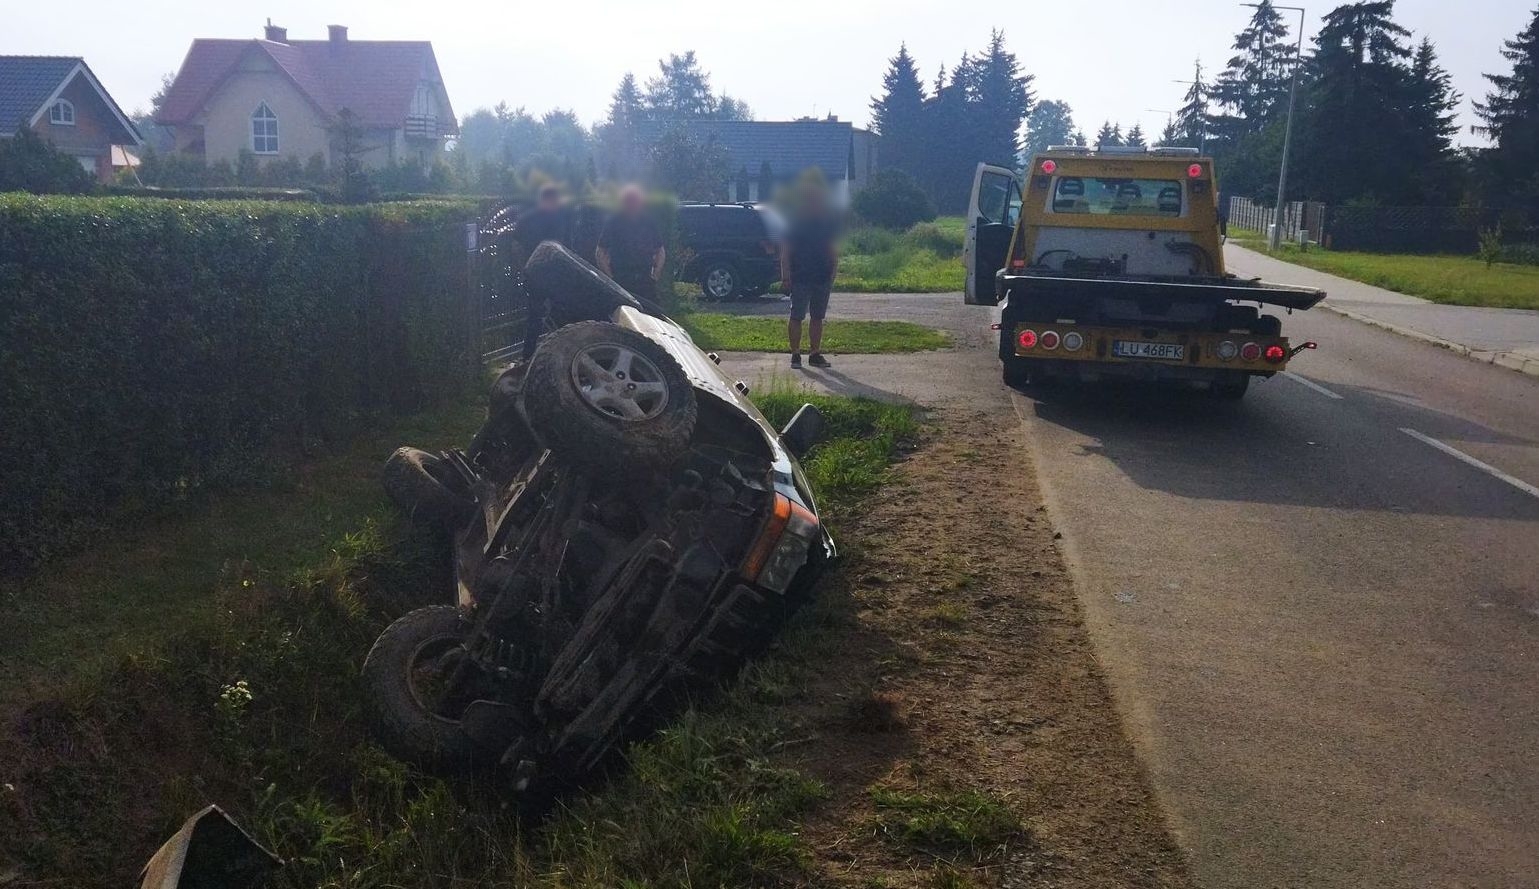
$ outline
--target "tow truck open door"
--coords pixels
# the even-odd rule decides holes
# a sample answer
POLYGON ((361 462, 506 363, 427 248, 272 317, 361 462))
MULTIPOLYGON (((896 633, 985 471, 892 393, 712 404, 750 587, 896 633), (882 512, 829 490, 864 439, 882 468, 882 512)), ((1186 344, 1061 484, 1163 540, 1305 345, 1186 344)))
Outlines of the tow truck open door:
POLYGON ((995 275, 1005 264, 1010 242, 1021 210, 1022 200, 1019 180, 1012 170, 981 163, 976 168, 969 205, 963 255, 965 270, 964 301, 968 304, 995 305, 995 275))

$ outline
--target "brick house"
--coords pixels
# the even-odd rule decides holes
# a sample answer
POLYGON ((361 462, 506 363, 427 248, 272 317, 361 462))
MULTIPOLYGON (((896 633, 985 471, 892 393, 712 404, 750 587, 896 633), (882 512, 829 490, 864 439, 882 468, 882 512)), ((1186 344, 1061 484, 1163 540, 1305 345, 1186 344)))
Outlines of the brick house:
POLYGON ((430 41, 370 41, 349 39, 347 27, 332 25, 326 40, 289 40, 286 29, 267 25, 263 39, 195 39, 154 119, 173 130, 176 150, 210 161, 235 161, 242 151, 249 151, 261 161, 289 157, 304 163, 317 154, 333 165, 338 161, 339 121, 345 108, 351 115, 355 156, 366 168, 411 161, 427 164, 442 152, 445 140, 459 132, 430 41))
POLYGON ((142 136, 82 59, 78 57, 26 56, 0 56, 0 138, 9 138, 26 127, 64 153, 73 156, 86 171, 103 183, 113 180, 115 146, 118 158, 125 158, 124 148, 135 149, 142 145, 142 136))

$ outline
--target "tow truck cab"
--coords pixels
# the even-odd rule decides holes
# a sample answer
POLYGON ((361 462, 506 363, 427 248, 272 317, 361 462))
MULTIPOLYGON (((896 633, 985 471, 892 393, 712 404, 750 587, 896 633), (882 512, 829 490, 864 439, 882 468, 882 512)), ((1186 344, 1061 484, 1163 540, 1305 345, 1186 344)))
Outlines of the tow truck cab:
POLYGON ((1013 387, 1053 377, 1089 381, 1118 377, 1183 385, 1231 398, 1242 397, 1252 376, 1272 376, 1312 342, 1295 347, 1282 333, 1280 317, 1262 312, 1268 306, 1287 311, 1310 308, 1325 296, 1320 291, 1238 279, 1225 272, 1212 161, 1191 149, 1103 149, 1053 148, 1032 158, 1023 183, 1014 171, 981 163, 976 170, 964 250, 966 303, 991 305, 1002 303, 999 350, 1005 382, 1013 387))

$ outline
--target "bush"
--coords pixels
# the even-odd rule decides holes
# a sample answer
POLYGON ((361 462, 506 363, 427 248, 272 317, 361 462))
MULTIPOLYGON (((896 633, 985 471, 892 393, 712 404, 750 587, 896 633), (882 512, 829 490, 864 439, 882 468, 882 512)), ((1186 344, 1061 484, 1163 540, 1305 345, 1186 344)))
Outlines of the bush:
POLYGON ((0 518, 0 564, 25 567, 61 550, 113 506, 154 506, 211 488, 255 479, 277 458, 303 447, 340 441, 372 415, 414 411, 460 391, 476 375, 465 340, 463 205, 445 202, 346 208, 275 202, 183 202, 121 198, 45 198, 0 195, 0 431, 0 486, 8 500, 0 518))
POLYGON ((52 193, 80 193, 89 191, 95 181, 74 158, 57 150, 30 129, 23 127, 11 138, 0 138, 0 192, 21 191, 41 194, 52 193))
POLYGON ((889 252, 898 247, 899 235, 886 229, 869 226, 862 226, 849 231, 844 242, 844 250, 848 253, 871 255, 889 252))
POLYGON ((903 231, 918 223, 933 221, 937 214, 934 205, 911 176, 899 170, 882 170, 874 174, 868 184, 854 196, 853 206, 856 214, 869 223, 896 231, 903 231))

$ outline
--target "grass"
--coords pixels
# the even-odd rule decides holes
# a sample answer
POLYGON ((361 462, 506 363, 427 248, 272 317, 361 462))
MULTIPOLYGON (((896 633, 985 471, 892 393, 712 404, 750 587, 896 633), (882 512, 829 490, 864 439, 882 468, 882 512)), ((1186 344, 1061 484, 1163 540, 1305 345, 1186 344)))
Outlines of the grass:
POLYGON ((972 790, 949 791, 937 793, 904 791, 876 788, 870 793, 877 812, 874 827, 878 835, 899 846, 927 855, 951 861, 962 860, 980 862, 997 857, 1015 840, 1023 835, 1024 829, 1019 819, 1005 802, 991 795, 972 790))
MULTIPOLYGON (((822 345, 826 352, 841 354, 881 354, 923 351, 944 348, 950 345, 950 337, 941 331, 904 321, 867 321, 832 319, 825 322, 822 345)), ((709 350, 734 351, 784 352, 788 349, 785 319, 781 317, 745 316, 698 312, 683 315, 676 320, 687 329, 699 348, 709 350)))
POLYGON ((1267 253, 1285 261, 1398 292, 1447 304, 1502 308, 1539 309, 1539 266, 1497 263, 1489 264, 1479 258, 1454 255, 1435 255, 1381 254, 1326 250, 1315 246, 1303 251, 1296 245, 1285 245, 1275 254, 1270 254, 1264 240, 1257 233, 1236 232, 1233 240, 1248 248, 1267 253))
POLYGON ((479 425, 483 410, 468 399, 444 409, 412 417, 363 435, 342 454, 322 458, 281 475, 268 486, 205 496, 99 537, 88 549, 33 574, 0 580, 0 619, 10 630, 0 654, 0 705, 43 675, 56 682, 123 652, 193 628, 207 628, 216 615, 208 599, 221 584, 282 583, 328 556, 336 540, 386 514, 386 500, 378 482, 379 467, 389 452, 405 441, 436 448, 465 442, 479 425))
MULTIPOLYGON (((628 754, 628 767, 608 783, 570 799, 542 825, 522 824, 485 778, 452 783, 421 775, 384 755, 369 741, 357 691, 358 669, 372 640, 390 619, 448 585, 443 567, 430 558, 442 545, 395 523, 376 493, 376 454, 322 486, 323 463, 310 481, 247 510, 211 502, 200 514, 222 518, 200 531, 197 516, 171 517, 133 539, 159 538, 157 558, 142 558, 132 546, 103 552, 88 563, 57 566, 51 590, 90 580, 106 612, 129 617, 136 596, 159 603, 160 620, 137 619, 113 663, 70 668, 51 693, 37 697, 0 741, 0 758, 14 787, 0 797, 0 859, 20 864, 21 879, 87 887, 123 884, 188 813, 216 800, 290 863, 270 886, 363 889, 481 885, 600 887, 761 885, 807 879, 807 856, 795 822, 825 794, 818 782, 776 763, 776 753, 793 740, 771 706, 802 693, 821 656, 837 643, 841 618, 826 596, 804 611, 783 635, 772 657, 750 664, 725 696, 691 710, 628 754), (234 570, 210 560, 199 584, 193 561, 181 569, 195 598, 160 601, 161 564, 183 546, 198 550, 215 534, 271 536, 269 544, 241 551, 234 570), (309 540, 323 526, 299 519, 306 510, 329 516, 336 527, 362 513, 353 530, 309 540), (108 587, 92 577, 118 575, 108 587)), ((863 400, 801 395, 782 389, 761 396, 765 413, 781 423, 806 399, 825 410, 830 437, 804 461, 826 515, 838 522, 886 479, 887 466, 919 433, 910 408, 863 400)), ((453 413, 437 435, 463 438, 453 413)), ((87 632, 72 643, 90 651, 87 632)))
POLYGON ((927 293, 961 291, 964 281, 964 271, 961 261, 965 220, 960 217, 943 217, 931 223, 922 223, 901 234, 871 227, 856 228, 847 235, 842 246, 839 270, 834 286, 837 291, 856 292, 927 293))

